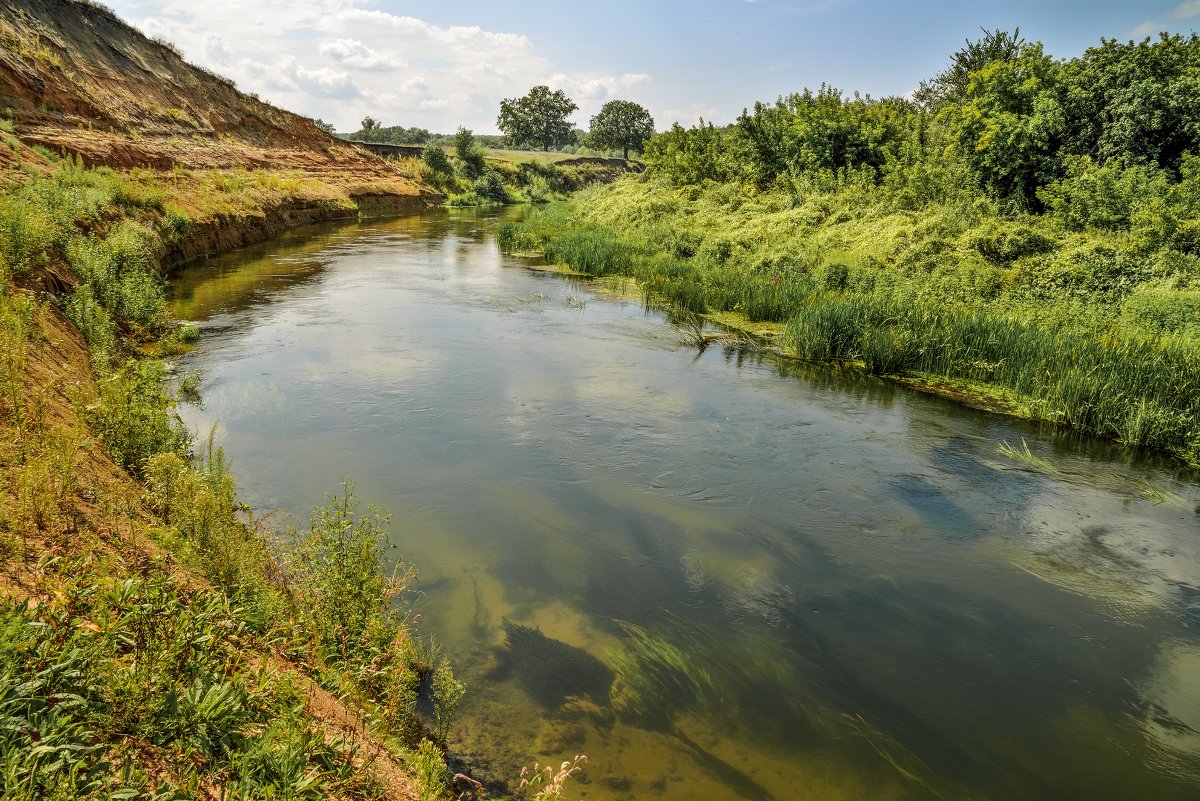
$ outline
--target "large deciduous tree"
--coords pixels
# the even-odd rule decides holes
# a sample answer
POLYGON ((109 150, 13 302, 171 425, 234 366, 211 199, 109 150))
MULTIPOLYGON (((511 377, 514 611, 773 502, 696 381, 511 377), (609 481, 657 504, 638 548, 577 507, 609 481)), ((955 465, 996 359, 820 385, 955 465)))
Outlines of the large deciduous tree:
POLYGON ((639 104, 629 101, 613 100, 604 104, 599 113, 591 118, 589 135, 592 146, 601 149, 622 149, 626 160, 629 156, 629 150, 634 149, 640 151, 645 141, 654 135, 654 122, 648 110, 639 104))
POLYGON ((1029 210, 1040 210, 1036 190, 1061 174, 1061 145, 1069 126, 1062 102, 1062 65, 1044 53, 1040 43, 1022 46, 1021 53, 1014 59, 993 61, 979 71, 971 73, 965 100, 959 105, 952 105, 941 111, 941 118, 948 122, 956 149, 983 185, 1003 199, 1012 201, 1029 210))
POLYGON ((501 103, 497 124, 511 145, 534 144, 541 146, 543 151, 572 142, 574 138, 574 128, 567 118, 579 107, 560 90, 551 91, 547 85, 534 86, 525 97, 504 99, 501 103))
POLYGON ((922 81, 913 98, 929 110, 937 111, 949 104, 961 102, 966 96, 971 75, 996 61, 1011 62, 1019 56, 1026 43, 1018 28, 1011 33, 998 29, 992 30, 982 29, 983 37, 975 42, 967 40, 964 47, 952 55, 950 66, 930 81, 922 81))

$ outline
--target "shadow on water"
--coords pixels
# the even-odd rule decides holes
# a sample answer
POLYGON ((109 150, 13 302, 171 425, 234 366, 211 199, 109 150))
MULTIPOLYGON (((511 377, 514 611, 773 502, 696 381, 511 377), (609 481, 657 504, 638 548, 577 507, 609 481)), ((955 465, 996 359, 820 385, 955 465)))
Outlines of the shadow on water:
POLYGON ((973 537, 985 533, 983 527, 960 505, 927 478, 910 474, 894 478, 889 483, 889 488, 894 495, 917 513, 924 524, 943 536, 956 537, 973 537))
POLYGON ((538 629, 506 621, 503 625, 512 666, 521 685, 531 697, 544 707, 553 708, 562 704, 568 697, 577 696, 587 697, 596 702, 607 702, 613 677, 612 671, 599 660, 581 649, 547 636, 538 629))
POLYGON ((740 770, 702 747, 684 733, 677 730, 671 733, 696 756, 698 765, 727 787, 733 790, 738 796, 755 801, 774 801, 774 797, 767 789, 740 770))

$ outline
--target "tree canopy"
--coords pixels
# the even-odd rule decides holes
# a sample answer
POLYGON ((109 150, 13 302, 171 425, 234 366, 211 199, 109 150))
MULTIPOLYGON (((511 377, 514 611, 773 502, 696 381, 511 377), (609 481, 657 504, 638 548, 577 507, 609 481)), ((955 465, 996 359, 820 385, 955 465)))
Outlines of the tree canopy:
POLYGON ((654 135, 654 122, 648 110, 637 103, 621 100, 613 100, 604 104, 599 113, 591 118, 589 135, 591 145, 599 149, 621 149, 626 160, 631 149, 641 151, 645 141, 654 135))
POLYGON ((579 107, 560 90, 551 91, 547 85, 534 86, 525 97, 504 99, 501 103, 497 125, 504 134, 508 143, 513 146, 530 143, 537 144, 545 151, 574 141, 574 128, 568 118, 579 107))
POLYGON ((984 31, 982 40, 969 42, 952 57, 950 68, 922 85, 914 100, 847 96, 829 86, 754 105, 729 126, 718 128, 703 124, 688 131, 678 126, 649 140, 643 150, 651 168, 683 184, 708 179, 752 182, 762 186, 823 176, 851 176, 878 183, 933 169, 954 173, 960 170, 981 189, 1015 209, 1040 212, 1056 182, 1090 173, 1087 166, 1160 170, 1178 181, 1190 155, 1200 155, 1200 36, 1161 35, 1158 39, 1124 43, 1105 40, 1076 58, 1061 61, 1045 53, 1041 43, 1023 41, 1018 32, 984 31))

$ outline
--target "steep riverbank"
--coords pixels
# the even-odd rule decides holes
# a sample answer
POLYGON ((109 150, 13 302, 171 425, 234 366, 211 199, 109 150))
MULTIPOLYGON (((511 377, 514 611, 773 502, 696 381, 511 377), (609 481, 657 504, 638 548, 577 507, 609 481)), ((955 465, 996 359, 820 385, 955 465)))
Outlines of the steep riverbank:
MULTIPOLYGON (((351 205, 282 196, 276 204, 178 225, 164 202, 128 203, 128 196, 156 188, 154 182, 62 161, 44 178, 32 178, 0 197, 5 232, 0 299, 0 351, 4 352, 0 409, 0 622, 6 633, 0 668, 11 720, 21 721, 2 735, 12 766, 5 783, 16 797, 94 797, 122 791, 263 792, 303 789, 327 797, 417 798, 416 771, 443 782, 440 757, 429 739, 449 718, 446 706, 428 723, 411 711, 422 678, 450 672, 408 634, 387 600, 403 586, 382 581, 379 559, 357 562, 353 574, 335 579, 305 570, 241 509, 220 451, 192 445, 174 415, 175 393, 186 394, 164 359, 189 347, 193 334, 166 319, 157 267, 263 239, 292 225, 358 213, 351 205), (354 577, 366 586, 366 603, 341 623, 330 592, 354 577), (361 625, 365 639, 349 652, 333 647, 326 626, 361 625), (374 684, 362 684, 361 663, 375 664, 374 684), (68 708, 45 700, 65 693, 80 700, 68 708), (61 204, 68 195, 86 204, 61 204)), ((386 527, 346 503, 333 517, 352 522, 373 550, 386 547, 386 527)), ((338 544, 322 543, 333 529, 316 523, 306 538, 322 554, 338 544)), ((180 181, 172 191, 197 191, 180 181)))
POLYGON ((230 83, 186 64, 167 44, 149 41, 100 6, 67 0, 0 3, 0 458, 0 691, 8 724, 0 732, 6 798, 127 797, 182 793, 190 797, 413 798, 450 786, 440 749, 462 685, 407 626, 391 600, 407 584, 405 573, 385 575, 386 521, 344 489, 315 512, 309 528, 282 537, 261 527, 240 502, 221 450, 192 441, 174 412, 178 399, 189 397, 188 377, 172 376, 169 359, 193 346, 196 329, 173 323, 163 303, 164 270, 275 235, 296 225, 411 209, 441 200, 437 192, 381 160, 333 140, 307 120, 239 93, 230 83))

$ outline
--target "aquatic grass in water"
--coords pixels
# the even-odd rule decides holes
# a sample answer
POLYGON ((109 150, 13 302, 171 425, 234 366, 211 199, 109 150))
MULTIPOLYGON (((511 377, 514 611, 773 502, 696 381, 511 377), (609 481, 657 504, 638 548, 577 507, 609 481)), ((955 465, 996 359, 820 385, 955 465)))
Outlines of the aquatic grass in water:
POLYGON ((1035 455, 1031 452, 1026 441, 1022 437, 1020 449, 1005 442, 1001 442, 997 447, 997 452, 1030 470, 1058 478, 1062 477, 1066 474, 1049 461, 1035 455))

